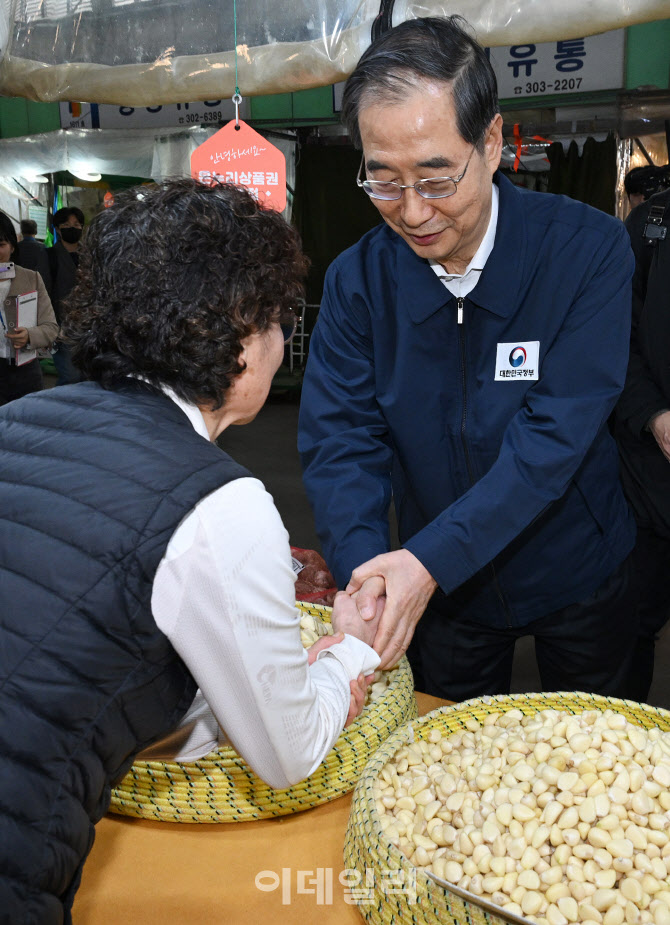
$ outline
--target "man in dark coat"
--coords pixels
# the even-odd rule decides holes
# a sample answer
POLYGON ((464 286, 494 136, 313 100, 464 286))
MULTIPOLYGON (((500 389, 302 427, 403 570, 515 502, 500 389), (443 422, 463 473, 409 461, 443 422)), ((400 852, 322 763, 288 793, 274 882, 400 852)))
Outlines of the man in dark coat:
MULTIPOLYGON (((63 324, 64 301, 74 288, 79 261, 79 251, 85 220, 83 212, 75 207, 65 207, 56 211, 53 217, 53 226, 58 238, 53 247, 49 248, 48 254, 51 276, 50 296, 58 322, 63 324)), ((82 377, 80 371, 73 365, 67 343, 59 340, 53 359, 58 373, 57 386, 80 382, 82 377)))
POLYGON ((51 276, 46 246, 36 239, 37 225, 35 221, 30 219, 23 219, 20 223, 22 237, 16 258, 16 262, 22 267, 39 272, 48 291, 51 285, 51 276))
POLYGON ((622 481, 638 523, 636 558, 641 580, 641 596, 638 606, 640 633, 630 677, 629 698, 644 701, 648 695, 653 672, 655 638, 668 618, 670 562, 670 190, 664 190, 633 209, 626 222, 636 260, 636 268, 633 283, 633 314, 630 357, 626 383, 616 410, 616 433, 622 465, 622 481))
POLYGON ((305 481, 328 564, 340 586, 355 595, 361 613, 374 616, 377 599, 384 602, 375 648, 388 666, 407 648, 418 690, 455 700, 508 691, 516 638, 533 635, 544 690, 586 690, 619 697, 636 634, 630 617, 637 597, 629 561, 636 531, 618 479, 618 457, 606 424, 626 379, 633 260, 624 227, 610 216, 567 198, 517 189, 498 169, 503 138, 495 81, 487 56, 458 17, 407 20, 377 39, 364 54, 344 88, 342 113, 353 140, 364 151, 358 181, 385 221, 337 258, 328 271, 303 385, 299 437, 305 481), (393 496, 402 548, 390 552, 388 511, 393 496))

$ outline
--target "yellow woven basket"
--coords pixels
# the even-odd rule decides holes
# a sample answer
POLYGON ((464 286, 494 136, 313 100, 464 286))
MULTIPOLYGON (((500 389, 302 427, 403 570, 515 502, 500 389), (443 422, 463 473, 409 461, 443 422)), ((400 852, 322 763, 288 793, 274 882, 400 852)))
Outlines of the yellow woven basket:
POLYGON ((361 914, 369 923, 389 925, 501 925, 508 922, 528 925, 528 920, 507 912, 457 887, 446 889, 412 866, 403 854, 383 834, 373 795, 373 786, 382 769, 400 748, 412 741, 426 738, 435 728, 447 735, 464 730, 466 720, 474 718, 480 721, 488 714, 518 709, 528 715, 548 709, 579 713, 589 710, 611 709, 623 715, 631 722, 646 728, 657 727, 664 731, 670 730, 670 712, 634 702, 577 692, 559 692, 543 694, 501 695, 476 699, 436 710, 396 731, 377 751, 365 769, 354 792, 344 851, 345 868, 358 874, 350 874, 352 883, 356 880, 355 894, 361 914))
MULTIPOLYGON (((137 762, 113 791, 110 810, 116 813, 162 821, 186 823, 213 823, 250 821, 295 813, 334 799, 352 790, 370 756, 397 728, 418 715, 412 673, 405 657, 394 671, 384 696, 372 702, 356 720, 343 731, 332 750, 309 778, 285 790, 274 790, 258 777, 231 746, 223 747, 192 764, 159 761, 137 762)), ((330 623, 331 608, 298 602, 300 610, 330 623)))

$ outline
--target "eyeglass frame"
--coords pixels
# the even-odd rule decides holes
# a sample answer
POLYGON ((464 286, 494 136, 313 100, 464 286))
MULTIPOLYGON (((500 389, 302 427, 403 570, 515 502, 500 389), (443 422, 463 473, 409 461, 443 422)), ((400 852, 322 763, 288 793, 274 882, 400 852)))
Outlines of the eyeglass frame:
POLYGON ((296 334, 297 328, 302 319, 302 316, 298 314, 295 310, 291 308, 282 313, 278 321, 284 337, 284 344, 286 345, 290 344, 296 334), (284 333, 290 329, 290 333, 288 334, 284 333), (288 320, 289 314, 290 316, 290 320, 288 320))
POLYGON ((471 159, 477 146, 473 146, 463 171, 458 177, 440 176, 442 177, 430 177, 417 180, 414 184, 407 185, 399 184, 394 181, 372 181, 367 179, 363 180, 360 179, 363 168, 365 164, 365 155, 362 156, 361 162, 356 180, 357 186, 363 189, 370 198, 388 202, 396 202, 402 199, 402 190, 413 188, 422 198, 427 200, 436 199, 449 198, 457 193, 458 189, 458 185, 465 176, 471 159), (418 189, 419 185, 434 180, 450 180, 455 184, 455 188, 453 192, 437 195, 427 196, 418 189), (400 194, 396 197, 391 199, 373 195, 364 184, 378 182, 388 183, 398 188, 400 194))

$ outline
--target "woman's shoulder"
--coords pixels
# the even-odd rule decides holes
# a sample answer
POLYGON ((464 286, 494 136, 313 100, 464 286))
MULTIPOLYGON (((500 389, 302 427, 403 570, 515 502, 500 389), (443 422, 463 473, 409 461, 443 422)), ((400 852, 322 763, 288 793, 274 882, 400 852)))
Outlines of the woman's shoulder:
POLYGON ((38 285, 38 275, 37 271, 28 269, 15 264, 15 276, 9 291, 12 292, 18 288, 18 291, 22 292, 26 291, 26 287, 36 289, 38 285))

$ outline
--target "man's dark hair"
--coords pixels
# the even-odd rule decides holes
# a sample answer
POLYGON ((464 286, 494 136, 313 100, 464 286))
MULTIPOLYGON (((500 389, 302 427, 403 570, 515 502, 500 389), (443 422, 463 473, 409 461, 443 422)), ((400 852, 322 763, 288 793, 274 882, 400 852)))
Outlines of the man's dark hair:
POLYGON ((35 236, 37 233, 37 224, 34 220, 30 219, 22 219, 20 223, 20 227, 22 235, 26 235, 35 236))
POLYGON ((52 219, 53 228, 57 228, 61 225, 67 222, 70 216, 74 216, 82 226, 85 224, 85 217, 83 212, 77 207, 63 207, 55 212, 52 219))
POLYGON ((116 196, 114 205, 98 214, 91 223, 80 256, 78 283, 66 303, 65 330, 75 364, 90 378, 108 387, 129 375, 141 376, 155 386, 168 386, 185 401, 219 408, 234 377, 245 369, 240 360, 243 339, 256 332, 264 332, 301 298, 307 266, 298 235, 277 212, 261 207, 246 190, 227 185, 209 187, 184 178, 131 189, 116 196))
POLYGON ((416 86, 417 78, 451 84, 457 119, 457 127, 462 138, 482 151, 486 130, 499 109, 496 78, 485 51, 466 30, 468 24, 462 17, 456 15, 446 18, 428 17, 406 21, 381 36, 365 51, 345 85, 342 104, 342 117, 355 147, 362 147, 358 122, 360 110, 370 102, 403 100, 416 86))
POLYGON ((645 201, 653 195, 670 187, 670 165, 655 166, 650 164, 631 169, 624 178, 624 187, 627 195, 638 194, 643 195, 645 201))
POLYGON ((17 234, 12 221, 5 213, 0 212, 0 243, 9 242, 15 250, 18 246, 17 234))

